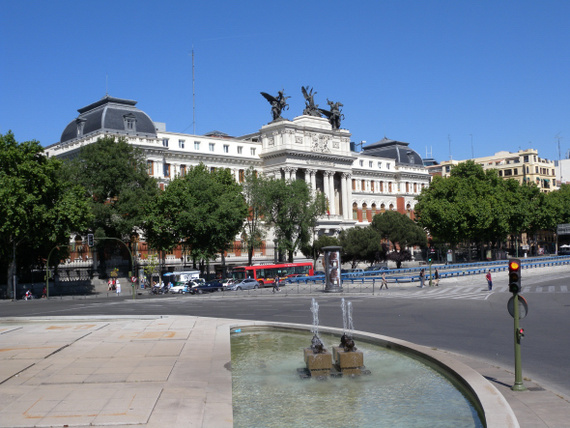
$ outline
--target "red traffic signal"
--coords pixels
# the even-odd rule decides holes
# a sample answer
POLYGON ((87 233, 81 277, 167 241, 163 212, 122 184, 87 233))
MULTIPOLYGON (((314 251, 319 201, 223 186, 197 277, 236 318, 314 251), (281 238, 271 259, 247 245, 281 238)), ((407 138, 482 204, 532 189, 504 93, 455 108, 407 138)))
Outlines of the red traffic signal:
POLYGON ((508 269, 509 267, 509 291, 514 294, 520 293, 522 289, 521 278, 521 261, 517 259, 513 259, 509 261, 508 269))

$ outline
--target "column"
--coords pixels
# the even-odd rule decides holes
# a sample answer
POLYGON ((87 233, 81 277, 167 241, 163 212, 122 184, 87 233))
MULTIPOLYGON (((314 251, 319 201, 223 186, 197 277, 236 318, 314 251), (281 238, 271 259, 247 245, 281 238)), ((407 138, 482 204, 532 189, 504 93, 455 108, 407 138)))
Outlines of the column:
POLYGON ((329 213, 330 211, 330 207, 331 203, 329 182, 328 176, 329 178, 330 172, 328 171, 324 171, 323 174, 323 191, 325 196, 328 201, 329 209, 329 213))
POLYGON ((351 180, 352 180, 350 172, 345 174, 343 174, 344 179, 345 177, 346 183, 346 188, 347 192, 346 199, 347 212, 345 218, 350 219, 352 219, 352 185, 351 180))
POLYGON ((329 203, 329 208, 331 216, 336 214, 336 205, 334 187, 334 172, 329 171, 328 173, 328 177, 329 195, 330 196, 329 203))
POLYGON ((309 169, 311 176, 311 187, 314 193, 317 189, 316 186, 316 175, 317 171, 313 169, 311 169, 310 171, 309 169))
POLYGON ((291 181, 295 181, 296 180, 296 176, 297 168, 290 168, 289 173, 289 178, 291 181))
POLYGON ((347 220, 347 192, 346 173, 342 173, 341 178, 341 195, 342 207, 341 205, 342 217, 347 220))

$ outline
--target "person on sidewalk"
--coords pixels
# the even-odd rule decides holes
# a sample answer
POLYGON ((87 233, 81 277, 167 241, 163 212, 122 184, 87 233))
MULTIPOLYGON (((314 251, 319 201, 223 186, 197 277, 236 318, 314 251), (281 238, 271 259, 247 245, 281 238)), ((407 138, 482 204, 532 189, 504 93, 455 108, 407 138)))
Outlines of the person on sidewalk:
POLYGON ((387 281, 385 272, 383 272, 381 278, 381 284, 380 289, 381 289, 385 286, 387 290, 388 288, 387 281))
POLYGON ((121 292, 121 285, 119 281, 119 279, 117 279, 115 284, 116 288, 116 292, 117 296, 120 296, 121 292))
POLYGON ((419 275, 420 281, 420 288, 422 288, 424 287, 425 277, 425 269, 422 268, 420 271, 419 275))
POLYGON ((437 267, 435 270, 434 277, 435 281, 434 282, 435 286, 438 286, 439 284, 439 277, 440 279, 439 274, 437 267))
POLYGON ((492 291, 492 285, 493 287, 491 272, 489 269, 486 275, 486 279, 488 283, 488 291, 492 291))

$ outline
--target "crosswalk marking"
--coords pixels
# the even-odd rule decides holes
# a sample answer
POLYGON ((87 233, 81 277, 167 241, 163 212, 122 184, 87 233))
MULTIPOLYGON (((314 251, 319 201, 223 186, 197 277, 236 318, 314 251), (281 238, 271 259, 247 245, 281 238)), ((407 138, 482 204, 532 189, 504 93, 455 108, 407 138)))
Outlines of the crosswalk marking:
MULTIPOLYGON (((462 300, 486 300, 495 293, 508 293, 509 290, 507 285, 494 286, 492 291, 489 291, 486 286, 477 285, 467 286, 455 285, 444 287, 429 287, 419 288, 415 290, 403 290, 393 291, 391 290, 386 293, 380 292, 376 295, 391 298, 422 299, 430 299, 437 300, 441 299, 462 300)), ((559 292, 568 293, 568 286, 562 285, 560 286, 533 286, 525 287, 523 293, 554 293, 559 292)))

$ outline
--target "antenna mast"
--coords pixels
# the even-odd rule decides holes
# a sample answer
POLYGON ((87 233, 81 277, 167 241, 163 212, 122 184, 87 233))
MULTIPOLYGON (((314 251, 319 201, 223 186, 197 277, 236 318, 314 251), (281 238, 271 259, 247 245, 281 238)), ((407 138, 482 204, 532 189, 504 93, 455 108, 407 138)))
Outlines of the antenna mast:
POLYGON ((194 49, 192 45, 192 87, 193 107, 193 134, 196 135, 196 113, 195 94, 195 80, 194 59, 194 49))

